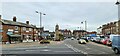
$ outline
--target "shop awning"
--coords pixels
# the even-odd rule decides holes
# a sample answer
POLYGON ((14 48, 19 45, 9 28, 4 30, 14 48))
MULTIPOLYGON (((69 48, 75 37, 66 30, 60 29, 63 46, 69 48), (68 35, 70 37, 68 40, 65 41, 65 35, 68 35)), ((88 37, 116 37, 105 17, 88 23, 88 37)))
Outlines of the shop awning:
POLYGON ((8 36, 13 37, 21 37, 21 35, 17 34, 12 35, 14 34, 8 36))

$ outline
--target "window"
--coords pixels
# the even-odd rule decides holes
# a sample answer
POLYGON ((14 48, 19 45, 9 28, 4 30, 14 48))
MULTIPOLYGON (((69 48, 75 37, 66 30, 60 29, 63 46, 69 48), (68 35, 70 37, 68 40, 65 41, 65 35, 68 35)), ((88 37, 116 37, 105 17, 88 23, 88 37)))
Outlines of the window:
POLYGON ((29 28, 29 31, 32 31, 32 28, 29 28))
POLYGON ((15 30, 18 30, 18 26, 15 26, 15 30))
POLYGON ((0 29, 2 29, 2 25, 0 25, 0 29))
POLYGON ((26 27, 23 27, 23 30, 26 31, 26 27))

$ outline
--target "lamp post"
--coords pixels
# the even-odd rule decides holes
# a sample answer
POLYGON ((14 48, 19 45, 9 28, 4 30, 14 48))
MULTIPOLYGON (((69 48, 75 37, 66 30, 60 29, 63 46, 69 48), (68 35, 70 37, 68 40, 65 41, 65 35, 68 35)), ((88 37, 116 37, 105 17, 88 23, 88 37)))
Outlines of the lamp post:
POLYGON ((42 30, 42 15, 47 15, 43 13, 38 11, 34 11, 38 14, 39 14, 40 20, 40 35, 39 33, 40 37, 42 33, 41 28, 42 30))
POLYGON ((85 31, 87 31, 87 21, 83 21, 82 23, 81 21, 81 24, 85 23, 85 31))
POLYGON ((85 26, 85 31, 86 31, 85 35, 87 38, 86 34, 87 36, 87 21, 84 21, 80 23, 83 24, 84 22, 85 26))
POLYGON ((119 12, 120 6, 119 7, 120 3, 120 0, 116 0, 118 1, 114 4, 118 5, 118 22, 117 26, 118 24, 117 33, 120 34, 120 10, 119 12))

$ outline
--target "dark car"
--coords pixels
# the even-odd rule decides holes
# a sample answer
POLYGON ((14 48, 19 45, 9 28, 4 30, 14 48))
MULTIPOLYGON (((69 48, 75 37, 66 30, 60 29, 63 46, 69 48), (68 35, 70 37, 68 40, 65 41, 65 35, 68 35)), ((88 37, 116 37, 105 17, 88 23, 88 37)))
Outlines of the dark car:
POLYGON ((120 53, 120 36, 113 36, 112 43, 112 48, 115 53, 116 54, 120 53))

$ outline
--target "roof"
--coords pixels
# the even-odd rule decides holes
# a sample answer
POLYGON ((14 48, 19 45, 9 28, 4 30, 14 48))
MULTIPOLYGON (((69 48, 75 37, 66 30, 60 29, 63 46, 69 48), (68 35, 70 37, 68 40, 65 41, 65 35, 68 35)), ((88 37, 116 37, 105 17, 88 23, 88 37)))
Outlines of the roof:
POLYGON ((66 29, 64 30, 59 29, 61 30, 58 31, 65 32, 71 32, 71 31, 66 29))
POLYGON ((73 30, 73 32, 87 32, 84 30, 73 30))
POLYGON ((31 24, 31 25, 24 23, 20 22, 16 22, 8 20, 6 20, 2 19, 0 22, 4 23, 2 24, 7 24, 11 25, 20 26, 26 27, 37 28, 36 26, 31 24))

